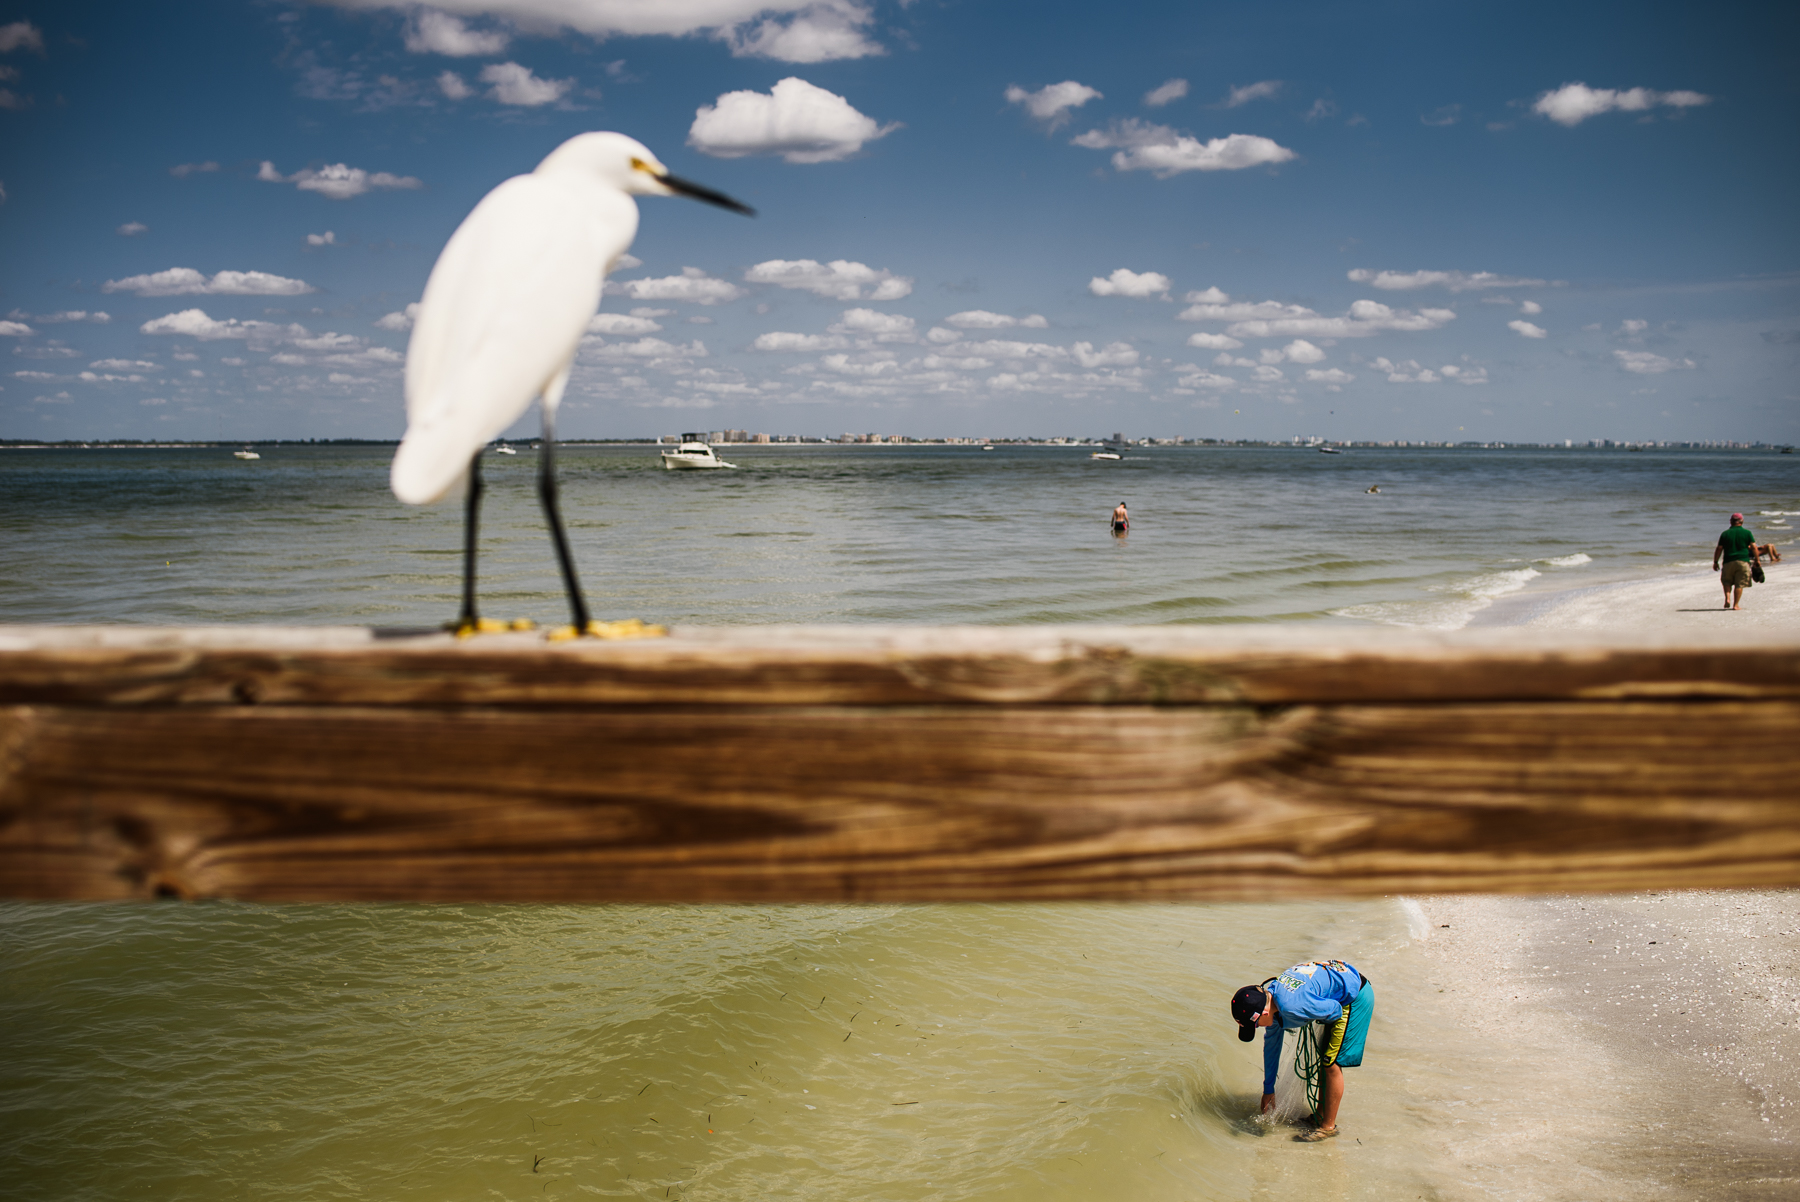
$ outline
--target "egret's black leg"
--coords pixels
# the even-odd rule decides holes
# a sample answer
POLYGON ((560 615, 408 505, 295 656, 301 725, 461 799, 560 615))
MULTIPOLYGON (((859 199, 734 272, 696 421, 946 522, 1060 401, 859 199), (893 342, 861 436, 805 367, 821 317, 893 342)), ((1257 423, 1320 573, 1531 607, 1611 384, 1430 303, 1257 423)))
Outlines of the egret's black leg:
POLYGON ((586 634, 590 623, 590 616, 577 577, 560 510, 558 492, 554 469, 554 452, 555 441, 553 417, 547 410, 543 422, 543 437, 540 455, 539 493, 542 506, 550 528, 572 614, 576 635, 586 634))
POLYGON ((479 506, 483 487, 480 469, 480 451, 471 458, 465 506, 464 574, 462 606, 457 625, 458 630, 474 630, 478 623, 476 600, 476 566, 479 506))

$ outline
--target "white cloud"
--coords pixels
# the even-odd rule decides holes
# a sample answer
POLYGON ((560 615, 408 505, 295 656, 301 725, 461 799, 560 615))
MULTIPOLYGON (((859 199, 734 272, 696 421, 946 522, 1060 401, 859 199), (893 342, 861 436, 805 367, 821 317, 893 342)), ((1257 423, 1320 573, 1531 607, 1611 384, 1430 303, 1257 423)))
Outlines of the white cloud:
POLYGON ((530 69, 515 62, 507 62, 485 66, 479 74, 480 81, 492 85, 490 94, 498 103, 519 107, 537 107, 560 101, 575 85, 574 79, 550 80, 537 77, 530 69))
POLYGON ((1368 283, 1381 290, 1414 290, 1431 287, 1442 287, 1452 292, 1458 292, 1496 288, 1544 287, 1553 283, 1547 280, 1504 276, 1489 272, 1431 271, 1396 272, 1389 270, 1374 272, 1367 269, 1353 269, 1346 274, 1352 282, 1368 283))
POLYGON ((897 276, 885 269, 874 269, 858 262, 837 259, 825 265, 809 259, 793 260, 770 260, 755 265, 745 272, 745 281, 808 291, 838 301, 862 300, 889 301, 901 299, 911 293, 914 280, 910 277, 897 276))
POLYGON ((1252 375, 1253 380, 1260 383, 1270 383, 1285 380, 1285 375, 1280 369, 1271 365, 1261 365, 1254 368, 1252 375))
POLYGON ((1547 330, 1527 321, 1521 319, 1511 321, 1507 323, 1508 328, 1513 330, 1523 337, 1530 339, 1542 339, 1547 337, 1547 330))
POLYGON ((33 50, 42 55, 45 50, 41 30, 27 21, 16 21, 0 27, 0 53, 8 53, 21 48, 33 50))
POLYGON ((1189 91, 1188 81, 1181 78, 1174 78, 1146 93, 1141 100, 1146 107, 1162 107, 1186 96, 1189 91))
POLYGON ((847 339, 838 335, 813 335, 784 332, 769 332, 758 336, 752 344, 754 349, 762 351, 816 351, 846 349, 850 344, 847 339))
POLYGON ((9 320, 0 320, 0 336, 21 337, 34 335, 35 331, 29 326, 21 322, 9 320))
POLYGON ((1098 351, 1087 341, 1075 342, 1070 349, 1073 358, 1082 368, 1115 367, 1136 365, 1140 357, 1139 352, 1128 343, 1122 341, 1110 343, 1098 351))
POLYGON ((1265 80, 1243 86, 1231 86, 1228 95, 1222 103, 1225 108, 1234 108, 1258 99, 1270 98, 1278 93, 1282 85, 1282 80, 1265 80))
POLYGON ((444 12, 427 8, 419 10, 408 24, 404 36, 404 45, 409 52, 420 54, 432 53, 452 57, 464 57, 496 55, 504 51, 511 38, 502 31, 476 31, 469 28, 457 17, 444 12))
POLYGON ((1236 388, 1240 382, 1232 377, 1206 371, 1196 365, 1188 364, 1176 369, 1192 373, 1180 376, 1178 382, 1182 387, 1219 389, 1236 388))
POLYGON ((1483 367, 1472 368, 1456 365, 1444 365, 1438 371, 1446 379, 1456 383, 1467 385, 1479 385, 1488 383, 1487 369, 1483 367))
POLYGON ((1590 88, 1580 81, 1541 94, 1532 107, 1532 111, 1567 127, 1572 127, 1591 117, 1612 111, 1643 112, 1659 106, 1680 109, 1709 104, 1711 97, 1692 91, 1659 92, 1640 87, 1623 90, 1590 88))
POLYGON ((796 63, 814 63, 882 55, 885 49, 867 37, 865 31, 874 19, 869 7, 846 0, 823 0, 804 9, 784 24, 775 18, 766 18, 752 26, 741 27, 729 37, 734 56, 755 56, 796 63))
POLYGON ((402 331, 410 329, 415 321, 420 305, 415 302, 406 306, 404 310, 391 312, 378 319, 374 324, 379 328, 395 331, 402 331))
POLYGON ((1674 370, 1684 370, 1697 368, 1696 362, 1690 358, 1675 360, 1649 352, 1616 350, 1613 353, 1621 369, 1635 374, 1646 375, 1662 374, 1674 370))
POLYGON ((271 161, 262 161, 256 179, 267 182, 292 182, 301 190, 316 192, 329 198, 339 200, 348 199, 376 189, 415 189, 424 186, 418 178, 381 172, 370 173, 360 168, 352 168, 343 163, 328 165, 319 169, 304 169, 290 176, 284 176, 276 170, 271 161))
POLYGON ((609 312, 602 312, 596 314, 588 323, 587 330, 592 333, 619 336, 633 336, 657 333, 664 329, 661 324, 648 318, 609 312))
POLYGON ((261 272, 220 271, 210 278, 195 269, 178 267, 159 272, 106 281, 102 286, 102 292, 131 292, 144 297, 187 295, 239 295, 288 296, 309 293, 317 290, 303 281, 261 272))
POLYGON ((61 311, 45 314, 30 315, 20 310, 15 310, 8 316, 21 320, 35 320, 41 323, 50 324, 78 322, 90 322, 98 324, 110 323, 110 315, 103 311, 87 311, 83 310, 61 311))
POLYGON ((1192 347, 1227 351, 1240 348, 1245 344, 1241 341, 1228 335, 1203 332, 1197 332, 1188 336, 1187 345, 1192 347))
POLYGON ((1643 333, 1648 327, 1648 322, 1641 319, 1623 319, 1618 332, 1622 336, 1629 338, 1635 338, 1643 333))
POLYGON ((834 334, 870 336, 881 342, 916 342, 914 319, 901 315, 884 313, 866 308, 854 308, 843 311, 838 322, 827 328, 834 334))
POLYGON ((584 342, 583 352, 595 357, 614 359, 625 358, 667 359, 672 358, 682 359, 706 357, 708 353, 703 343, 697 340, 687 345, 675 344, 653 337, 645 337, 629 343, 584 342))
POLYGON ((436 79, 437 85, 444 96, 452 100, 463 100, 474 94, 474 90, 456 71, 444 70, 436 79))
POLYGON ((183 163, 168 169, 170 175, 180 179, 192 174, 201 173, 211 173, 219 171, 220 167, 216 161, 207 161, 196 163, 183 163))
POLYGON ((946 325, 964 329, 996 329, 1020 327, 1029 328, 1048 328, 1048 321, 1043 316, 1035 314, 1020 318, 983 310, 971 310, 953 314, 943 319, 946 325))
POLYGON ((1286 361, 1299 364, 1317 363, 1323 360, 1325 353, 1313 344, 1302 339, 1297 339, 1278 351, 1272 348, 1262 351, 1261 356, 1264 362, 1273 362, 1286 361))
POLYGON ((715 104, 699 107, 689 133, 688 144, 705 154, 723 158, 778 154, 789 163, 814 163, 846 159, 867 144, 899 128, 898 122, 884 127, 852 107, 845 98, 793 76, 775 83, 769 95, 747 90, 723 93, 715 104))
POLYGON ((1485 368, 1469 368, 1457 365, 1446 365, 1434 370, 1423 366, 1416 360, 1408 360, 1396 363, 1384 357, 1379 357, 1371 361, 1371 366, 1386 373, 1390 383, 1436 383, 1445 381, 1469 385, 1487 384, 1487 373, 1485 368))
POLYGON ((1310 369, 1306 371, 1304 377, 1307 382, 1333 384, 1341 384, 1349 382, 1355 378, 1353 374, 1336 367, 1327 369, 1310 369))
POLYGON ((994 339, 960 344, 957 349, 963 354, 998 359, 1062 359, 1068 357, 1069 352, 1061 347, 1044 343, 1029 343, 1013 340, 994 339))
POLYGON ((140 325, 140 332, 147 335, 168 335, 187 336, 206 341, 229 339, 243 339, 260 342, 272 342, 308 336, 305 328, 296 324, 283 325, 261 321, 213 320, 201 309, 196 308, 172 313, 140 325))
POLYGON ((1415 312, 1396 310, 1373 300, 1356 300, 1345 317, 1325 317, 1306 307, 1275 302, 1230 302, 1228 295, 1211 288, 1203 295, 1210 299, 1192 305, 1178 315, 1182 320, 1230 322, 1226 332, 1234 337, 1251 338, 1277 337, 1322 338, 1361 337, 1388 331, 1414 332, 1439 328, 1457 317, 1453 310, 1425 308, 1415 312))
POLYGON ((88 365, 91 369, 110 372, 136 372, 161 370, 160 365, 150 361, 110 358, 93 361, 88 365))
POLYGON ((126 237, 135 237, 147 232, 149 227, 144 223, 132 221, 118 226, 115 231, 118 235, 126 237))
POLYGON ((1157 272, 1137 273, 1121 266, 1105 278, 1095 277, 1090 280, 1088 289, 1092 295, 1103 297, 1118 296, 1136 298, 1141 298, 1160 295, 1165 297, 1171 285, 1169 277, 1157 272))
POLYGON ((1047 122, 1052 130, 1068 120, 1072 110, 1103 96, 1098 90, 1072 80, 1067 80, 1030 92, 1016 85, 1009 86, 1003 94, 1009 103, 1021 105, 1032 118, 1047 122))
POLYGON ((324 246, 336 244, 335 234, 330 230, 322 234, 306 234, 306 241, 309 246, 324 246))
POLYGON ((679 301, 708 305, 730 302, 746 294, 744 290, 728 281, 709 276, 700 268, 684 267, 678 276, 607 282, 606 289, 609 293, 621 294, 636 300, 679 301))
POLYGON ((1160 179, 1189 171, 1237 170, 1261 165, 1285 162, 1296 157, 1294 152, 1258 135, 1234 134, 1204 142, 1166 127, 1130 118, 1115 121, 1105 130, 1092 130, 1073 139, 1072 144, 1091 149, 1118 148, 1111 161, 1117 171, 1149 170, 1160 179))
POLYGON ((1542 304, 1528 300, 1521 303, 1519 308, 1521 313, 1528 316, 1533 316, 1540 315, 1543 311, 1542 304))

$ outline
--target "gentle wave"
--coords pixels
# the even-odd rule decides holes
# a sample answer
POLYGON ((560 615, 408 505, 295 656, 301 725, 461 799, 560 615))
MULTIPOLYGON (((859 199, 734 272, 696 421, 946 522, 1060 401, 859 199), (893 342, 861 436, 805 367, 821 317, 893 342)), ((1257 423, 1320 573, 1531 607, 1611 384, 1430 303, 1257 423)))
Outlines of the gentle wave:
POLYGON ((1331 611, 1334 616, 1359 619, 1402 627, 1447 630, 1461 629, 1481 610, 1491 605, 1496 598, 1518 591, 1543 574, 1530 567, 1488 573, 1457 585, 1433 586, 1431 592, 1451 595, 1410 601, 1373 603, 1331 611))
POLYGON ((1556 567, 1572 567, 1592 563, 1592 557, 1584 553, 1578 552, 1570 555, 1538 560, 1537 562, 1556 567))

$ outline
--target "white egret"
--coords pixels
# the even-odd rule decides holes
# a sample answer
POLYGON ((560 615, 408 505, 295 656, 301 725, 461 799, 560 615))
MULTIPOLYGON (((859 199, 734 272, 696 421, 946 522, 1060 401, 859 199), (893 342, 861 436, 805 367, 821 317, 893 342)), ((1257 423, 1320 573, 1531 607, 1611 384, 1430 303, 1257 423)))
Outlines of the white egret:
POLYGON ((462 635, 501 626, 480 620, 474 596, 481 451, 541 397, 543 433, 538 486, 577 633, 588 633, 593 626, 580 588, 560 513, 553 459, 555 417, 581 338, 600 303, 604 278, 631 245, 639 222, 634 196, 685 195, 753 216, 753 210, 716 191, 674 177, 644 145, 620 133, 590 131, 562 143, 529 174, 509 178, 486 195, 453 233, 430 274, 417 313, 404 369, 408 426, 391 468, 391 489, 406 504, 434 503, 466 481, 463 601, 456 628, 462 635))

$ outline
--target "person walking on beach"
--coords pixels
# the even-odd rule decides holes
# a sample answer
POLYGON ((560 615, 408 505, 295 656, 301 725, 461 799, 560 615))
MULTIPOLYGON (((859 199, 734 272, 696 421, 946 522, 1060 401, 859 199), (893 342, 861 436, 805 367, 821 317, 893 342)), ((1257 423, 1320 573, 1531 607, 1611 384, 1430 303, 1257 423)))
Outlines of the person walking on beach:
POLYGON ((1712 569, 1719 573, 1724 593, 1724 609, 1741 611, 1741 598, 1744 589, 1752 586, 1752 564, 1756 555, 1754 534, 1743 525, 1743 514, 1735 513, 1730 516, 1730 525, 1720 536, 1714 550, 1712 569))
POLYGON ((1122 500, 1111 514, 1111 529, 1114 534, 1121 534, 1128 533, 1129 527, 1129 516, 1126 504, 1122 500))
POLYGON ((1374 1005, 1373 986, 1357 969, 1338 959, 1299 964, 1257 986, 1244 986, 1231 998, 1231 1014, 1239 1026, 1239 1041, 1251 1042, 1258 1027, 1264 1028, 1264 1076, 1260 1110, 1264 1115, 1274 1111, 1274 1091, 1286 1030, 1317 1020, 1331 1025, 1320 1041, 1320 1098, 1313 1129, 1295 1137, 1297 1142, 1319 1142, 1338 1136, 1337 1115, 1345 1090, 1342 1068, 1360 1066, 1374 1005))

